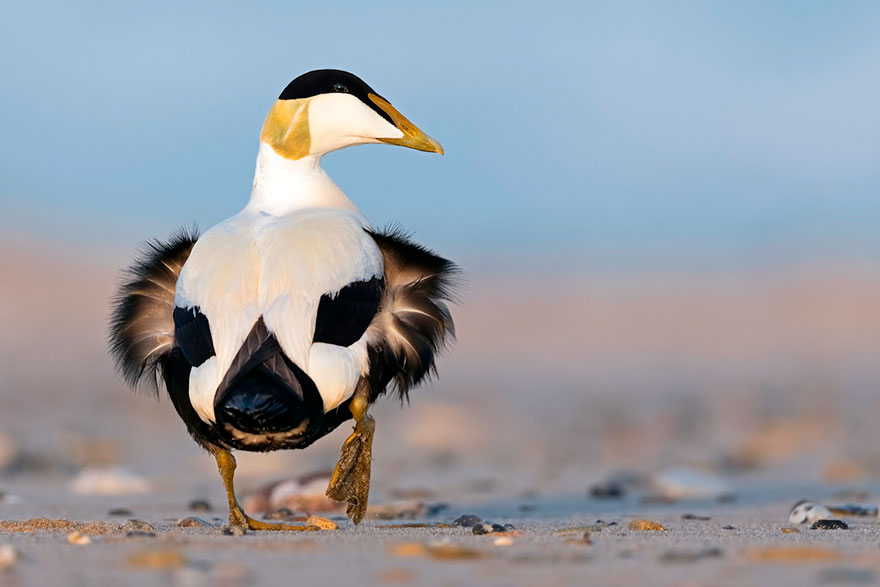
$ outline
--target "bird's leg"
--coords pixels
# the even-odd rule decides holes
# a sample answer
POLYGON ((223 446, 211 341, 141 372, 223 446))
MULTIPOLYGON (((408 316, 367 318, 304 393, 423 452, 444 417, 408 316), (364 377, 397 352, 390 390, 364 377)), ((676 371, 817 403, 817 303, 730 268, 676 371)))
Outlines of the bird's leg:
POLYGON ((229 526, 240 526, 252 530, 299 531, 312 531, 319 530, 318 526, 304 525, 295 525, 276 523, 271 523, 255 520, 244 513, 237 500, 234 490, 233 478, 236 467, 236 460, 230 451, 219 448, 213 452, 227 495, 229 510, 229 526))
POLYGON ((368 401, 365 394, 360 387, 349 404, 349 408, 356 423, 353 432, 343 444, 340 457, 329 484, 326 495, 335 500, 348 502, 347 513, 351 520, 357 525, 366 514, 370 485, 371 463, 371 449, 375 426, 375 420, 367 414, 368 401))

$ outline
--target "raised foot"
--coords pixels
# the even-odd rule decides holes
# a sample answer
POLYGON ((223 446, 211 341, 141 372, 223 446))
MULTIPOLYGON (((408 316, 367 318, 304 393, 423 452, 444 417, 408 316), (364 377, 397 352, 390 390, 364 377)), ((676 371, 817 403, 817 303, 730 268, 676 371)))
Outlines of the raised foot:
POLYGON ((370 416, 365 414, 357 423, 353 432, 342 446, 341 455, 330 481, 326 494, 331 499, 348 502, 347 515, 356 524, 360 523, 365 515, 367 508, 370 484, 371 462, 371 449, 375 426, 375 420, 370 416))

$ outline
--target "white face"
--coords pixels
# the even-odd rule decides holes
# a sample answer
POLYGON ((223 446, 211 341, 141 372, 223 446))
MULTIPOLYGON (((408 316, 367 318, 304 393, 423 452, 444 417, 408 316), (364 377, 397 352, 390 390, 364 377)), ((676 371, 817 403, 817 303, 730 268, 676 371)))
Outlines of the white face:
POLYGON ((310 146, 309 153, 314 155, 326 153, 352 145, 382 142, 378 139, 400 139, 404 136, 403 132, 353 95, 344 93, 320 94, 309 99, 308 114, 308 123, 310 138, 310 146))
POLYGON ((443 154, 443 147, 407 119, 383 98, 369 91, 365 97, 340 91, 323 93, 301 98, 278 98, 268 114, 261 133, 261 141, 269 145, 278 155, 291 160, 297 160, 310 155, 317 156, 352 145, 371 143, 383 143, 403 146, 418 150, 443 154))

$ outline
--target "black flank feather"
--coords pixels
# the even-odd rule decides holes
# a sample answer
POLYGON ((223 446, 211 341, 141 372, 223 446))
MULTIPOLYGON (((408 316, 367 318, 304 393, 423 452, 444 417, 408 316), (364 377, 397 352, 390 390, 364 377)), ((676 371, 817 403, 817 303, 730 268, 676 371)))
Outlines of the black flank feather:
POLYGON ((454 263, 409 240, 409 236, 397 228, 380 232, 370 232, 384 256, 386 286, 379 315, 374 323, 380 331, 380 339, 369 346, 371 366, 369 380, 373 400, 384 391, 386 386, 391 382, 401 399, 407 399, 409 390, 436 372, 435 358, 454 337, 454 324, 446 303, 455 301, 461 272, 454 263))
POLYGON ((341 289, 335 297, 324 295, 320 299, 313 338, 313 342, 332 344, 340 346, 350 346, 360 339, 369 326, 379 308, 385 280, 374 278, 368 281, 354 282, 341 289))
POLYGON ((123 273, 121 285, 112 302, 112 313, 110 318, 109 345, 117 370, 131 387, 136 388, 140 382, 156 394, 161 375, 160 371, 170 353, 177 347, 173 314, 176 280, 198 237, 198 232, 195 228, 178 230, 165 243, 157 240, 147 242, 136 261, 123 273))
POLYGON ((173 307, 173 320, 175 327, 175 339, 188 362, 194 367, 198 367, 211 357, 216 356, 209 324, 207 317, 201 311, 199 306, 189 308, 173 307))

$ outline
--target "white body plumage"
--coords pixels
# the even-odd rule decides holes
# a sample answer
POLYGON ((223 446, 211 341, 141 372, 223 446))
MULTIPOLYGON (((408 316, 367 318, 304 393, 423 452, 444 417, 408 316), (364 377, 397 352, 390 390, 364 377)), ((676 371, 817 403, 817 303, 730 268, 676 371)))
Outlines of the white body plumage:
POLYGON ((279 156, 267 143, 260 144, 253 193, 248 205, 238 214, 208 230, 197 242, 180 274, 176 288, 175 306, 183 308, 199 307, 209 322, 216 355, 190 372, 190 401, 203 421, 214 422, 214 393, 254 323, 262 316, 268 328, 275 335, 285 354, 312 378, 321 395, 326 412, 352 396, 359 378, 367 371, 366 336, 348 348, 312 342, 320 296, 333 295, 350 283, 383 276, 383 258, 376 244, 364 229, 370 228, 369 222, 321 168, 319 154, 293 161, 279 156))

